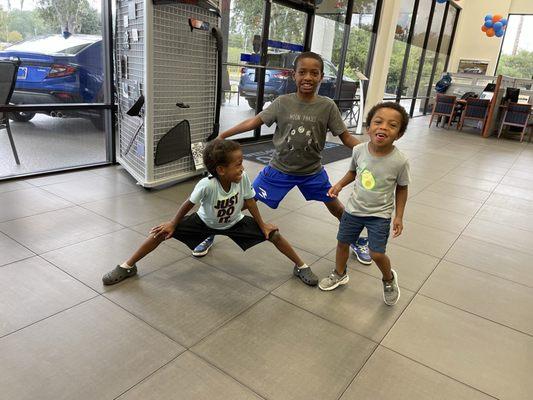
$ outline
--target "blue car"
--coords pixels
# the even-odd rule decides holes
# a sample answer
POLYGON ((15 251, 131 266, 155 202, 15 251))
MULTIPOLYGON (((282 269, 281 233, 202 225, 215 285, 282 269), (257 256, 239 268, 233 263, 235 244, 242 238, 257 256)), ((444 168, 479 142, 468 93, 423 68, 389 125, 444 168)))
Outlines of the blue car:
MULTIPOLYGON (((283 94, 296 92, 296 86, 292 76, 292 70, 294 61, 299 53, 273 53, 268 55, 267 66, 265 73, 265 79, 264 98, 265 102, 273 101, 274 99, 283 94)), ((241 70, 241 75, 238 87, 239 95, 245 98, 251 108, 256 109, 257 84, 256 69, 244 67, 241 70)), ((334 98, 337 84, 337 70, 333 64, 328 60, 324 60, 324 77, 320 85, 318 94, 327 97, 334 98)), ((353 103, 349 100, 355 97, 357 86, 355 81, 345 76, 342 85, 340 98, 346 101, 340 101, 340 107, 341 111, 345 111, 351 108, 353 103)))
MULTIPOLYGON (((15 104, 84 103, 95 103, 103 102, 103 86, 104 78, 102 37, 93 35, 71 35, 66 38, 62 35, 52 35, 44 37, 38 37, 13 45, 0 52, 0 58, 18 57, 21 61, 15 88, 11 101, 15 104)), ((103 129, 103 119, 100 111, 80 110, 78 111, 57 111, 47 112, 50 116, 63 117, 80 117, 89 118, 97 128, 103 129)), ((28 122, 35 116, 35 112, 16 112, 9 115, 13 120, 21 122, 28 122)))

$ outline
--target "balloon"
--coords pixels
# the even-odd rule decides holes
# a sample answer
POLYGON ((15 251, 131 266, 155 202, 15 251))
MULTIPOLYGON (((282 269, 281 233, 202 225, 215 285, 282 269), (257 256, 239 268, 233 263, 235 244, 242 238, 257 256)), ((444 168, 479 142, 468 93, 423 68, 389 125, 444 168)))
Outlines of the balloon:
POLYGON ((493 21, 494 23, 499 21, 503 18, 502 15, 499 14, 495 14, 492 19, 492 23, 493 21))
POLYGON ((437 0, 437 3, 442 4, 448 1, 446 0, 437 0))
POLYGON ((503 24, 502 25, 506 26, 508 21, 507 20, 506 18, 502 18, 499 22, 503 24))
POLYGON ((499 22, 495 22, 493 25, 494 30, 497 32, 497 31, 501 31, 503 29, 503 25, 502 23, 498 21, 499 22))
POLYGON ((484 24, 487 28, 492 28, 493 26, 493 22, 490 20, 486 20, 484 24))
POLYGON ((491 20, 492 22, 492 15, 488 14, 485 16, 485 20, 491 20))
POLYGON ((504 35, 504 31, 503 30, 499 30, 495 32, 495 36, 498 37, 502 37, 504 35))
POLYGON ((482 31, 485 32, 489 29, 484 25, 482 25, 481 28, 482 31))
POLYGON ((486 34, 488 37, 492 37, 495 36, 495 32, 493 28, 489 28, 486 32, 486 34))

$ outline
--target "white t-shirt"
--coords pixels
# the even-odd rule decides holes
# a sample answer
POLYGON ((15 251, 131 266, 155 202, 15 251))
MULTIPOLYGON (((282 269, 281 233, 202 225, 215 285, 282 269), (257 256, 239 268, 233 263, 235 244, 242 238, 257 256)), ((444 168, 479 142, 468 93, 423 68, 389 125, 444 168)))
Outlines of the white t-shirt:
POLYGON ((234 225, 243 218, 242 208, 245 200, 254 198, 255 192, 246 173, 244 171, 240 183, 232 183, 228 193, 223 189, 218 179, 213 177, 201 179, 195 187, 189 199, 193 204, 201 204, 197 214, 208 227, 215 229, 228 229, 234 225))

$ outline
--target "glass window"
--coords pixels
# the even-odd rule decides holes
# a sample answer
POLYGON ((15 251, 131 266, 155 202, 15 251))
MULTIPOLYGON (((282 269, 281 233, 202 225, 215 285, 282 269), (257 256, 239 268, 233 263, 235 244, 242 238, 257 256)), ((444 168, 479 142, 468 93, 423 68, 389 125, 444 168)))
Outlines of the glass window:
POLYGON ((533 79, 533 15, 510 15, 502 46, 496 74, 499 74, 516 78, 533 79))

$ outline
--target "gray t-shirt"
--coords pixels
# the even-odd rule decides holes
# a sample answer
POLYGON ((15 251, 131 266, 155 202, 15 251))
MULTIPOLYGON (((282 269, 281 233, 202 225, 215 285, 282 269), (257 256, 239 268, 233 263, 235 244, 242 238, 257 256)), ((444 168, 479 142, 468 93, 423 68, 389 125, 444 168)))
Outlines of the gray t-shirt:
POLYGON ((276 98, 267 109, 258 114, 262 121, 269 127, 276 121, 276 127, 273 139, 273 143, 276 151, 270 163, 273 168, 285 173, 295 175, 310 175, 320 172, 322 168, 321 161, 321 152, 324 148, 328 129, 336 136, 342 134, 346 128, 336 104, 330 98, 319 96, 311 102, 306 102, 299 99, 296 93, 292 93, 276 98))
POLYGON ((357 173, 353 190, 346 206, 346 211, 352 215, 361 216, 372 216, 386 218, 390 218, 394 209, 394 198, 396 185, 405 186, 409 185, 410 180, 409 165, 408 161, 405 155, 395 147, 392 152, 385 156, 381 157, 374 156, 369 152, 368 143, 361 143, 353 148, 353 153, 349 169, 357 173))

